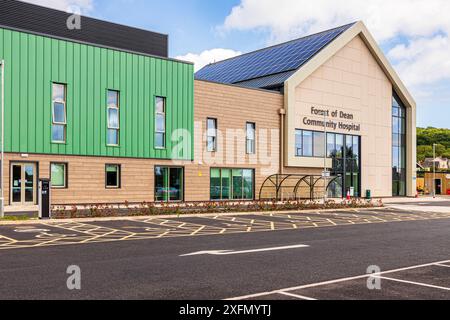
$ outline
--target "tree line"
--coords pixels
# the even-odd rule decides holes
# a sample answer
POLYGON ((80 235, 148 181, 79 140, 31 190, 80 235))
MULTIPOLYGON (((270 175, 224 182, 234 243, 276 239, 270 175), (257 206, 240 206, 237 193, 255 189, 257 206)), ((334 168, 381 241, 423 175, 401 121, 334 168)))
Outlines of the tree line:
POLYGON ((417 128, 417 160, 421 162, 425 160, 425 158, 433 158, 433 144, 436 143, 436 157, 450 158, 450 129, 443 129, 431 127, 426 128, 417 128))

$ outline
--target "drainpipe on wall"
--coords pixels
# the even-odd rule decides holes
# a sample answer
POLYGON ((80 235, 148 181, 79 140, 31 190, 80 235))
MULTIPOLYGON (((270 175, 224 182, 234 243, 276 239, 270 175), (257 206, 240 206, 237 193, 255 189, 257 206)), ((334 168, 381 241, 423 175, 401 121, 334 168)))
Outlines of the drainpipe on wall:
POLYGON ((4 218, 4 169, 3 171, 4 165, 4 60, 0 60, 1 84, 1 91, 0 96, 1 94, 1 141, 0 145, 1 151, 1 157, 0 162, 1 160, 0 171, 0 187, 1 191, 0 200, 1 204, 0 205, 0 218, 4 218))
POLYGON ((280 164, 280 168, 279 170, 280 174, 284 174, 284 139, 285 129, 284 129, 286 110, 283 108, 279 110, 280 118, 280 164))

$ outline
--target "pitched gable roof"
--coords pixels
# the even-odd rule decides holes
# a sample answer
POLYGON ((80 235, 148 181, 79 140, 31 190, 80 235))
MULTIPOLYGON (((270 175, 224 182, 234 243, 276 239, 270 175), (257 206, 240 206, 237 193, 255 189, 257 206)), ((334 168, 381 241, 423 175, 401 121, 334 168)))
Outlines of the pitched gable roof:
POLYGON ((256 51, 208 65, 196 73, 196 79, 231 84, 237 84, 250 87, 265 88, 281 85, 296 71, 330 43, 355 24, 354 23, 325 31, 256 51))

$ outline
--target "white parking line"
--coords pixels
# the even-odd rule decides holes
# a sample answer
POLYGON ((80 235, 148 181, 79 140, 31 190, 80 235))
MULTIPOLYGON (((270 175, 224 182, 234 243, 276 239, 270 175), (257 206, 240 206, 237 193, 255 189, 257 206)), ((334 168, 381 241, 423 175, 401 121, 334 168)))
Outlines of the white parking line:
MULTIPOLYGON (((276 290, 272 291, 264 292, 238 297, 230 298, 225 300, 242 300, 249 299, 271 295, 276 294, 282 294, 287 292, 322 286, 338 283, 361 279, 372 277, 381 277, 382 275, 421 268, 435 265, 444 264, 450 263, 450 260, 444 260, 446 261, 441 261, 425 264, 407 267, 386 271, 378 273, 368 274, 352 277, 343 278, 334 280, 305 285, 276 290)), ((448 290, 448 288, 445 289, 448 290)))
POLYGON ((284 295, 286 296, 295 297, 295 298, 303 300, 316 301, 316 299, 304 296, 294 294, 287 292, 278 292, 278 294, 284 295))
POLYGON ((443 264, 439 263, 436 263, 438 264, 434 264, 437 266, 450 268, 450 265, 443 264))
POLYGON ((419 286, 428 287, 432 288, 437 289, 443 290, 450 291, 450 288, 438 286, 433 285, 429 284, 422 283, 404 280, 394 278, 386 277, 380 276, 382 277, 374 277, 377 278, 392 281, 397 282, 411 284, 419 286))

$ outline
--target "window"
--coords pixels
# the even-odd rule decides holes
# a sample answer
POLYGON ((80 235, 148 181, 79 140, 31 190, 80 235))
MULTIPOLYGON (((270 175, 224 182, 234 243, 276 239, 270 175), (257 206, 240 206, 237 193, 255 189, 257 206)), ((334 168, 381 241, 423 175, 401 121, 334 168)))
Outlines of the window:
POLYGON ((155 201, 162 202, 179 201, 183 201, 184 185, 184 168, 171 167, 157 166, 155 169, 155 201))
POLYGON ((312 157, 313 155, 313 132, 311 131, 300 130, 296 130, 296 136, 295 140, 296 144, 296 148, 295 152, 297 157, 312 157))
POLYGON ((217 119, 211 118, 207 118, 207 151, 210 152, 216 152, 217 150, 217 119))
POLYGON ((53 188, 67 188, 67 164, 63 163, 51 163, 51 184, 53 188))
POLYGON ((66 126, 67 122, 66 115, 66 85, 62 84, 58 84, 54 83, 52 87, 52 142, 57 143, 66 143, 66 126))
POLYGON ((164 149, 166 146, 166 98, 162 97, 156 97, 155 102, 155 148, 160 149, 164 149))
POLYGON ((313 155, 313 132, 309 131, 303 131, 303 156, 306 157, 312 157, 313 155))
POLYGON ((246 127, 246 146, 247 154, 255 154, 256 152, 256 147, 255 138, 256 132, 255 134, 256 128, 256 124, 251 122, 247 122, 246 127))
POLYGON ((215 168, 211 169, 210 186, 210 196, 211 200, 254 200, 254 170, 250 169, 237 169, 215 168))
POLYGON ((346 146, 345 150, 346 154, 346 158, 349 159, 354 158, 353 145, 353 137, 351 136, 346 136, 345 138, 346 142, 346 146))
POLYGON ((118 146, 119 144, 120 117, 119 108, 119 91, 109 90, 107 92, 107 145, 112 146, 118 146))
POLYGON ((106 188, 120 188, 120 178, 121 170, 120 165, 114 164, 108 164, 110 165, 106 165, 106 179, 105 177, 106 183, 106 188))
POLYGON ((313 135, 313 143, 314 157, 318 157, 322 158, 325 157, 325 133, 323 132, 314 132, 313 135))
POLYGON ((329 195, 331 197, 339 197, 346 194, 353 187, 355 196, 359 196, 361 194, 360 173, 360 160, 359 156, 360 144, 360 136, 355 136, 331 133, 327 133, 327 157, 333 159, 332 175, 337 176, 342 176, 343 178, 334 188, 329 195))
POLYGON ((406 110, 395 93, 392 102, 392 154, 393 186, 393 196, 406 196, 406 110))
POLYGON ((336 158, 343 158, 344 152, 344 135, 340 134, 336 134, 336 158))
POLYGON ((336 135, 332 133, 328 133, 327 136, 327 157, 330 158, 336 157, 336 135))

